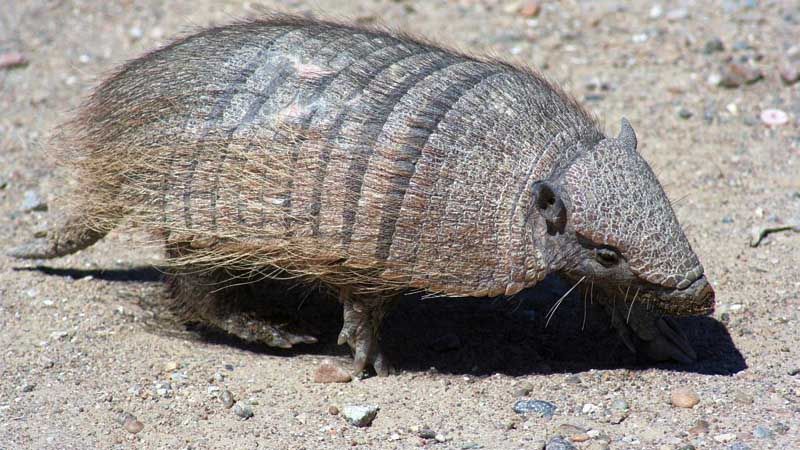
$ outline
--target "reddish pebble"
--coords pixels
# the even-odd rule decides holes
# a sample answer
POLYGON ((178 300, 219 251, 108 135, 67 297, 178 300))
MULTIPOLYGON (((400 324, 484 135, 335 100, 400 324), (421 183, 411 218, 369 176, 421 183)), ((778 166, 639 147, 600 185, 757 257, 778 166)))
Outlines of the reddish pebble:
POLYGON ((125 430, 132 434, 136 434, 140 432, 144 427, 143 423, 133 418, 130 418, 124 422, 124 426, 125 430))
POLYGON ((768 126, 778 126, 783 125, 787 123, 789 119, 787 113, 781 110, 777 109, 765 109, 760 113, 760 118, 763 123, 768 126))
POLYGON ((692 408, 700 402, 699 396, 693 391, 689 389, 683 388, 674 390, 671 394, 671 402, 674 406, 682 408, 692 408))
POLYGON ((12 68, 25 65, 29 62, 21 53, 15 52, 9 52, 0 54, 0 69, 8 68, 12 68))
POLYGON ((314 382, 319 383, 346 383, 351 381, 352 377, 350 373, 338 366, 330 360, 325 359, 317 369, 314 375, 314 382))
POLYGON ((527 1, 520 6, 519 10, 519 14, 524 17, 531 18, 538 16, 541 11, 541 6, 539 2, 533 1, 527 1))
POLYGON ((800 64, 793 64, 788 62, 784 62, 780 67, 779 72, 781 79, 785 84, 790 85, 800 81, 800 64))

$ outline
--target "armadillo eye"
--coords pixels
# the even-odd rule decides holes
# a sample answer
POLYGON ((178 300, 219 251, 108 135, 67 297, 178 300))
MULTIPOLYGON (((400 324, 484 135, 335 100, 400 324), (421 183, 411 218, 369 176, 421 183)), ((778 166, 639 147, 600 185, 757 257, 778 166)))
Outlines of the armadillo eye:
POLYGON ((611 267, 619 263, 619 257, 617 253, 613 250, 606 248, 599 248, 595 250, 595 256, 598 262, 605 267, 611 267))

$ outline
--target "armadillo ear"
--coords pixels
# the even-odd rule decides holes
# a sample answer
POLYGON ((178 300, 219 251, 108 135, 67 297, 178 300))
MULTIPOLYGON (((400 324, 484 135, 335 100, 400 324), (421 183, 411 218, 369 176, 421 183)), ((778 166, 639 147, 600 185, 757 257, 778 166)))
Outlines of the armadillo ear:
POLYGON ((621 129, 617 139, 623 143, 625 147, 636 151, 637 143, 637 138, 634 130, 630 123, 624 116, 621 120, 621 129))
POLYGON ((535 208, 545 220, 548 234, 552 235, 563 232, 566 225, 567 217, 566 208, 564 203, 558 195, 548 183, 542 181, 533 184, 533 196, 535 208))

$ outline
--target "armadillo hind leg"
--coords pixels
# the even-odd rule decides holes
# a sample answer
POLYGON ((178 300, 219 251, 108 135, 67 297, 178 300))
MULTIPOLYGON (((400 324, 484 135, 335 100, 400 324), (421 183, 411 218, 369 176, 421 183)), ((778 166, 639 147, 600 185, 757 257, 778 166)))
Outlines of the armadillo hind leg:
POLYGON ((338 345, 349 344, 354 355, 353 372, 356 376, 361 375, 368 366, 372 366, 379 376, 388 376, 393 370, 386 358, 380 350, 378 337, 381 321, 393 302, 388 299, 360 299, 353 295, 349 288, 340 288, 339 299, 343 306, 344 317, 343 326, 338 338, 338 345))
MULTIPOLYGON (((280 286, 256 280, 246 280, 239 274, 234 274, 229 271, 190 267, 174 268, 166 277, 170 303, 169 306, 182 322, 197 324, 225 332, 246 341, 281 348, 288 348, 301 343, 312 344, 317 342, 316 338, 304 332, 303 328, 291 314, 285 314, 270 301, 270 295, 278 296, 280 286)), ((172 244, 167 246, 167 258, 177 258, 186 255, 190 247, 172 244)))
POLYGON ((8 256, 21 259, 47 259, 60 257, 77 252, 90 246, 105 236, 109 230, 100 230, 87 226, 82 216, 70 217, 63 221, 62 225, 47 231, 42 235, 7 251, 8 256))
POLYGON ((253 299, 245 286, 233 286, 236 282, 221 280, 217 273, 211 272, 202 273, 195 269, 179 273, 167 274, 166 280, 170 296, 170 307, 183 322, 197 324, 233 335, 245 341, 280 348, 289 348, 299 343, 312 344, 317 342, 316 338, 302 331, 292 318, 268 314, 269 299, 253 299), (261 302, 264 306, 260 308, 252 307, 255 302, 261 302))
POLYGON ((654 361, 667 361, 672 360, 687 364, 696 361, 697 356, 688 339, 671 318, 658 315, 639 305, 631 306, 604 304, 605 309, 611 316, 612 325, 617 331, 620 337, 628 348, 637 354, 641 354, 654 361))

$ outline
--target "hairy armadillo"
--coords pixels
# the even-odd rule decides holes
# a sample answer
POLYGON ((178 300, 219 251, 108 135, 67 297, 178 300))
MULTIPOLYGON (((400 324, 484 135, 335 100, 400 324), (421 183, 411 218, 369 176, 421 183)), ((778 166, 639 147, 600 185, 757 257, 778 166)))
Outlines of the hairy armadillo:
POLYGON ((344 307, 344 325, 338 341, 354 348, 356 373, 371 365, 381 375, 390 369, 378 347, 378 329, 383 315, 398 293, 415 290, 446 296, 509 296, 536 284, 550 273, 559 273, 587 290, 590 285, 604 304, 647 305, 611 318, 627 344, 656 358, 689 361, 696 357, 687 340, 666 316, 705 314, 713 308, 714 294, 653 172, 636 150, 636 135, 625 118, 618 137, 606 137, 590 114, 557 87, 530 70, 494 60, 470 56, 390 32, 285 16, 277 16, 202 30, 126 64, 96 89, 75 119, 63 126, 61 159, 74 165, 80 181, 80 201, 55 229, 10 253, 19 258, 54 258, 89 247, 125 218, 152 231, 167 245, 172 290, 188 310, 203 304, 203 319, 241 337, 280 346, 315 340, 226 306, 236 301, 217 288, 234 274, 254 279, 281 275, 317 282, 334 289, 344 307))

